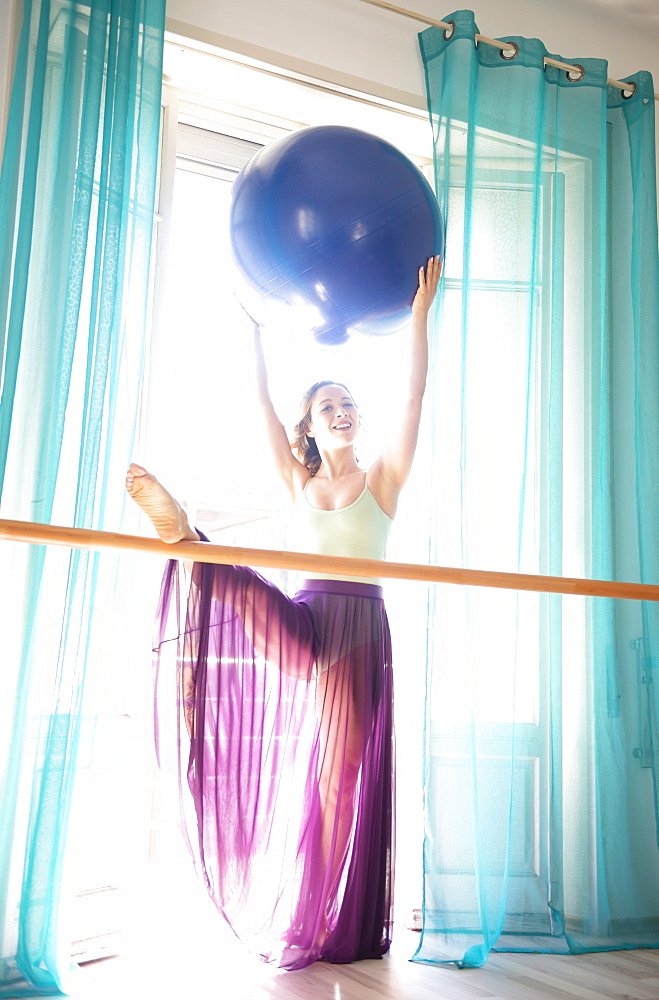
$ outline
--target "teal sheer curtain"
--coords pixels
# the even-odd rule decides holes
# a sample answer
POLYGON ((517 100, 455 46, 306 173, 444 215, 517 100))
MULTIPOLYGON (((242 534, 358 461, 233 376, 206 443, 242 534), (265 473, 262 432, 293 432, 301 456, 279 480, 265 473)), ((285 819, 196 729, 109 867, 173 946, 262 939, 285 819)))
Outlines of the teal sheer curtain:
MULTIPOLYGON (((135 431, 149 296, 149 277, 160 122, 164 0, 25 0, 0 183, 0 336, 1 340, 0 487, 2 517, 116 530, 122 522, 121 484, 135 431)), ((87 756, 93 727, 82 711, 90 666, 98 668, 99 636, 111 631, 102 613, 113 592, 112 559, 101 567, 96 554, 2 544, 2 691, 0 705, 0 997, 63 993, 70 968, 69 898, 71 894, 69 836, 77 776, 87 756)))
MULTIPOLYGON (((659 286, 653 84, 648 72, 636 72, 624 93, 607 85, 607 62, 568 54, 552 57, 583 67, 580 79, 542 63, 547 50, 538 39, 505 38, 517 46, 515 57, 473 40, 477 28, 471 11, 456 11, 452 34, 431 27, 420 35, 434 138, 437 192, 448 227, 444 285, 433 364, 433 538, 430 559, 443 565, 659 583, 659 286)), ((428 660, 425 789, 426 804, 424 929, 416 960, 480 966, 492 949, 559 953, 659 945, 659 869, 657 795, 656 661, 659 626, 656 604, 438 587, 431 599, 428 660)))

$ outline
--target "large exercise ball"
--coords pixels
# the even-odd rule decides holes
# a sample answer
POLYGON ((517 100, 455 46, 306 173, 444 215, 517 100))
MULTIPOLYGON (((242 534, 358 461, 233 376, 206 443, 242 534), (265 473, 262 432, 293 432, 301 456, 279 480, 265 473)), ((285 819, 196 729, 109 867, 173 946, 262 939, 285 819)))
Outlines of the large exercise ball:
POLYGON ((291 309, 301 310, 320 343, 340 344, 354 331, 377 335, 392 334, 409 321, 411 304, 418 284, 418 269, 433 254, 443 254, 444 234, 442 221, 433 191, 419 169, 392 144, 376 136, 345 126, 308 127, 269 144, 255 154, 234 181, 230 219, 230 235, 234 261, 243 280, 247 306, 263 324, 276 315, 280 323, 291 309))

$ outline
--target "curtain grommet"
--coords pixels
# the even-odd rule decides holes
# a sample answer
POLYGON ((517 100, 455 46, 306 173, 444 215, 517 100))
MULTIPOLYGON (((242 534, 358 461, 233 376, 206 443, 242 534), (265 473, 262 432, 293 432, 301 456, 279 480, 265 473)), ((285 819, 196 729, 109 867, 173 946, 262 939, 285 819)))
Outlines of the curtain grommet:
POLYGON ((450 40, 453 36, 455 32, 455 21, 447 21, 446 24, 450 25, 450 31, 448 28, 444 28, 443 31, 444 38, 446 41, 450 40))
POLYGON ((570 70, 566 70, 566 77, 570 83, 580 82, 585 77, 585 68, 579 64, 574 64, 570 70))
POLYGON ((511 61, 515 59, 519 53, 519 46, 515 43, 506 43, 506 48, 500 48, 500 57, 506 61, 511 61))
POLYGON ((625 85, 625 89, 621 90, 621 95, 623 99, 628 100, 635 96, 637 92, 638 88, 636 82, 632 82, 625 85))

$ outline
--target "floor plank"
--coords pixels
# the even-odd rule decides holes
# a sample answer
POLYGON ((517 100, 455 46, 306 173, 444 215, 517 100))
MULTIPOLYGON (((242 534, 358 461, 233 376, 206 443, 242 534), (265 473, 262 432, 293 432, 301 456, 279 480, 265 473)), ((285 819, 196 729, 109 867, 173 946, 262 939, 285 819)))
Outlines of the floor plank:
POLYGON ((412 932, 400 931, 391 954, 381 961, 366 961, 338 967, 319 962, 308 969, 292 973, 273 970, 248 956, 232 942, 225 942, 214 954, 207 951, 202 962, 196 953, 179 949, 164 962, 159 948, 143 950, 141 957, 128 954, 83 966, 72 996, 75 1000, 114 1000, 118 995, 129 1000, 168 1000, 175 994, 199 1000, 659 1000, 659 952, 641 950, 624 953, 624 961, 611 961, 612 953, 572 956, 513 954, 493 954, 482 969, 469 969, 413 963, 408 960, 416 944, 412 932))
POLYGON ((83 965, 69 994, 75 1000, 168 1000, 176 995, 189 1000, 659 1000, 659 949, 570 955, 492 953, 483 969, 467 969, 410 962, 420 939, 417 933, 397 927, 391 953, 380 961, 366 961, 340 967, 320 962, 301 972, 281 972, 251 957, 226 929, 200 888, 196 894, 177 896, 171 879, 159 878, 135 890, 126 909, 126 931, 119 957, 83 965))

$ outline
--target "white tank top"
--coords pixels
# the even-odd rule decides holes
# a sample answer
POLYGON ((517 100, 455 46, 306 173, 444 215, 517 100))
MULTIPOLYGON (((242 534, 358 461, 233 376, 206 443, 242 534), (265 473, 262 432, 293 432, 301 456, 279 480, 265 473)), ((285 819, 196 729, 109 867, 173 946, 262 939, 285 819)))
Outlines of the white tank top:
MULTIPOLYGON (((335 510, 323 510, 312 506, 307 495, 308 479, 302 494, 295 505, 290 533, 290 549, 318 554, 381 560, 385 558, 387 541, 392 520, 380 507, 370 490, 365 477, 364 489, 358 498, 346 507, 335 510)), ((379 585, 380 579, 364 577, 304 572, 306 578, 341 580, 379 585)))

